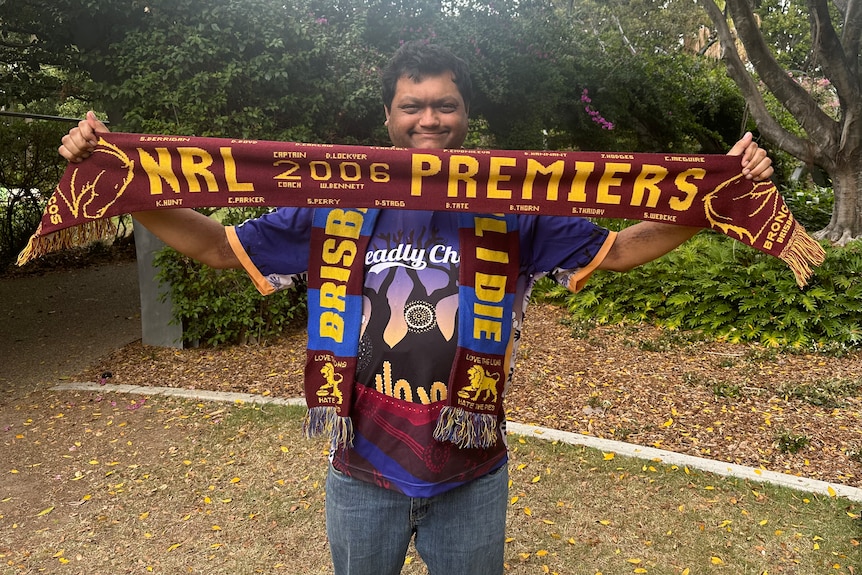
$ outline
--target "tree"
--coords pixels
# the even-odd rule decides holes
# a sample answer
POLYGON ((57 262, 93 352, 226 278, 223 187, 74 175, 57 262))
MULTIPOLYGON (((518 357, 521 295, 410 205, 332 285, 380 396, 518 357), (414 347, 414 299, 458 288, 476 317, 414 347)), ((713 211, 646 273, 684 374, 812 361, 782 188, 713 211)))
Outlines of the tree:
MULTIPOLYGON (((809 22, 810 51, 805 58, 788 58, 789 49, 807 45, 795 39, 778 45, 779 55, 769 47, 750 0, 727 0, 726 4, 729 14, 725 14, 713 0, 702 0, 719 37, 724 61, 730 75, 741 89, 760 131, 768 140, 808 165, 821 167, 831 176, 835 200, 832 217, 828 225, 814 236, 842 245, 862 235, 862 129, 862 79, 860 75, 860 44, 862 40, 862 1, 805 0, 809 22), (771 93, 799 124, 800 131, 795 133, 781 124, 768 106, 764 91, 771 93), (751 74, 736 45, 728 16, 732 21, 757 77, 751 74), (835 94, 838 105, 833 116, 821 97, 824 91, 835 94), (803 75, 781 65, 779 58, 787 64, 803 63, 810 71, 803 75)), ((787 0, 779 4, 762 2, 773 10, 801 10, 799 0, 787 0)))
POLYGON ((27 122, 20 120, 1 120, 0 125, 0 148, 3 152, 0 156, 0 268, 12 261, 21 249, 27 244, 27 240, 38 225, 45 205, 62 173, 64 166, 56 152, 56 144, 68 128, 64 125, 48 122, 27 122))

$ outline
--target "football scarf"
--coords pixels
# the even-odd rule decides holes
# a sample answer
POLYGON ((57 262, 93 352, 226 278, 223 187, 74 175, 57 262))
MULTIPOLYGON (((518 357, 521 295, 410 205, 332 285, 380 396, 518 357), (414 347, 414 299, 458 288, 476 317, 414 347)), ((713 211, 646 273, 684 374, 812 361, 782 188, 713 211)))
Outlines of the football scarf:
POLYGON ((812 266, 822 263, 826 253, 795 220, 773 183, 748 181, 741 173, 738 156, 487 150, 422 150, 175 136, 103 133, 90 159, 69 165, 47 206, 39 227, 19 257, 19 265, 53 250, 83 244, 110 233, 110 217, 145 210, 191 207, 287 206, 443 210, 477 213, 510 213, 634 219, 713 229, 781 259, 791 268, 800 287, 806 285, 812 266))
MULTIPOLYGON (((489 447, 497 441, 508 361, 513 341, 512 316, 519 265, 519 236, 516 216, 460 214, 459 219, 459 317, 455 358, 447 386, 446 404, 442 409, 434 434, 438 441, 449 441, 461 447, 489 447)), ((313 217, 308 283, 308 347, 304 381, 306 401, 309 409, 305 422, 306 435, 328 434, 336 447, 352 445, 353 433, 350 415, 363 315, 364 255, 373 230, 378 209, 317 209, 313 217)))

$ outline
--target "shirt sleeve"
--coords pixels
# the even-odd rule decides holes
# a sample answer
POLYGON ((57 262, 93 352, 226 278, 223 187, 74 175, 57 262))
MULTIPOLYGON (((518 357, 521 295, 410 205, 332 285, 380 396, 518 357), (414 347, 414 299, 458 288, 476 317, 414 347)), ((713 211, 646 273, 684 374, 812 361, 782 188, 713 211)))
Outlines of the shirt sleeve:
POLYGON ((228 239, 233 250, 260 293, 267 295, 279 290, 293 286, 297 277, 307 272, 313 209, 280 208, 261 216, 247 221, 237 226, 226 228, 228 239))
POLYGON ((616 238, 616 233, 597 225, 586 219, 577 217, 539 216, 526 216, 521 219, 521 251, 526 273, 536 276, 550 275, 559 283, 572 291, 580 290, 607 255, 616 238))

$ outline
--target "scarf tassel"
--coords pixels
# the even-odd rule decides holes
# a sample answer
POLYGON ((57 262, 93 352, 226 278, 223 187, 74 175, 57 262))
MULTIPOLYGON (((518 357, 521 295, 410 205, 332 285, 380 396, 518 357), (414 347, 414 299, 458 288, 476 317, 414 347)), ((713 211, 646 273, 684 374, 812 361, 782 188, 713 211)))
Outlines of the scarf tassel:
POLYGON ((79 225, 63 229, 41 236, 38 231, 30 239, 27 245, 18 256, 17 263, 20 266, 30 261, 50 253, 75 247, 83 247, 97 241, 114 239, 117 232, 116 227, 111 219, 100 219, 90 221, 79 225))
POLYGON ((497 416, 490 414, 483 414, 470 412, 455 406, 444 406, 440 413, 434 433, 434 437, 437 441, 454 443, 461 448, 487 448, 495 444, 497 439, 497 416))
POLYGON ((812 275, 811 265, 819 266, 825 261, 825 251, 821 245, 807 234, 800 226, 794 228, 786 247, 778 257, 790 267, 796 278, 798 286, 802 288, 807 285, 807 281, 812 275))
POLYGON ((352 422, 350 417, 339 416, 335 407, 326 406, 310 407, 303 423, 303 429, 306 437, 310 438, 325 434, 329 435, 335 448, 352 446, 354 436, 352 422))

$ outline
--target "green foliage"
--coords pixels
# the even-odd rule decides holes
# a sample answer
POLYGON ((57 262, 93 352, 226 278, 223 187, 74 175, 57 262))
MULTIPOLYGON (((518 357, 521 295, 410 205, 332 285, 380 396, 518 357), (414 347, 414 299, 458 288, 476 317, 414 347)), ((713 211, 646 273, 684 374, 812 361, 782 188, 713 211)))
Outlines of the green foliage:
POLYGON ((815 270, 807 288, 799 290, 792 273, 783 262, 723 236, 706 231, 664 257, 629 272, 624 276, 608 272, 596 272, 582 292, 573 294, 547 280, 540 283, 534 293, 539 298, 564 303, 576 319, 590 318, 600 324, 616 324, 630 322, 651 322, 671 329, 696 330, 707 336, 735 342, 760 342, 768 346, 785 346, 798 349, 814 349, 839 353, 862 344, 862 242, 854 242, 843 248, 827 248, 826 262, 815 270))
POLYGON ((844 406, 843 398, 856 396, 860 389, 860 381, 841 379, 832 379, 815 384, 791 385, 783 386, 778 390, 781 395, 803 401, 810 404, 827 408, 840 408, 844 406))
POLYGON ((834 195, 831 188, 825 188, 817 186, 804 186, 797 184, 783 187, 781 193, 788 207, 798 221, 809 231, 815 231, 825 228, 831 219, 834 202, 834 195))
POLYGON ((43 122, 26 122, 18 120, 0 120, 0 199, 0 265, 5 265, 14 260, 38 225, 45 205, 61 175, 64 163, 56 152, 57 143, 67 130, 66 126, 43 122))
POLYGON ((796 434, 784 431, 776 434, 775 445, 779 452, 790 454, 794 454, 799 452, 806 448, 810 443, 810 438, 803 434, 796 434))
MULTIPOLYGON (((158 278, 161 284, 168 286, 173 305, 173 321, 182 322, 185 340, 213 346, 224 344, 257 342, 264 343, 276 337, 286 328, 295 326, 305 318, 305 291, 299 287, 281 291, 266 297, 260 295, 243 270, 216 270, 194 261, 168 247, 156 254, 155 264, 159 269, 158 278)), ((260 215, 264 210, 259 208, 220 209, 215 215, 224 225, 232 225, 260 215)))
POLYGON ((174 321, 183 323, 184 341, 197 342, 210 346, 223 344, 256 343, 264 344, 276 337, 286 328, 297 326, 305 317, 305 292, 301 289, 283 290, 267 297, 261 296, 242 270, 218 270, 210 268, 181 255, 168 247, 156 254, 155 262, 159 269, 158 278, 161 284, 169 284, 169 292, 173 302, 174 321))

